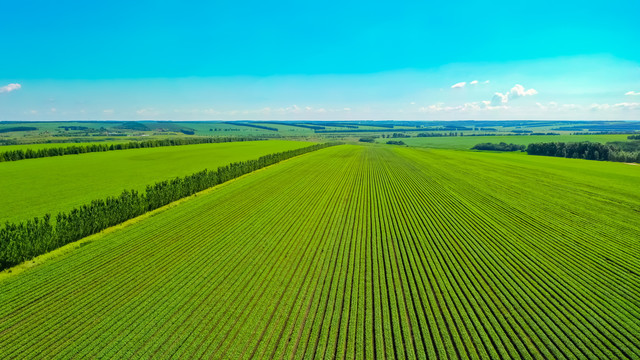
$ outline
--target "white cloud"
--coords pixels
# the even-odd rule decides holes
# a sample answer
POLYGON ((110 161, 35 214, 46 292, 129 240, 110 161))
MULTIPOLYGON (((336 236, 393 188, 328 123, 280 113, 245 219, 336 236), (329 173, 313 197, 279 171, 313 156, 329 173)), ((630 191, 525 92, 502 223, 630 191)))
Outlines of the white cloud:
POLYGON ((136 111, 137 115, 144 118, 151 119, 149 118, 154 118, 161 115, 161 111, 159 111, 153 108, 143 108, 136 111))
POLYGON ((552 101, 546 104, 544 104, 537 102, 536 104, 539 109, 545 111, 559 111, 563 112, 575 110, 583 110, 583 107, 579 105, 575 104, 561 104, 552 101))
MULTIPOLYGON (((502 110, 506 110, 510 108, 506 105, 512 100, 521 97, 534 95, 538 94, 538 91, 534 89, 525 89, 521 84, 517 84, 507 92, 503 93, 496 92, 491 100, 468 102, 462 105, 452 106, 445 106, 444 103, 438 103, 428 106, 423 106, 418 109, 419 112, 426 113, 457 112, 480 112, 502 110)), ((559 104, 552 102, 548 105, 544 105, 540 103, 536 103, 539 109, 544 110, 551 108, 556 108, 559 104)), ((475 80, 469 83, 479 83, 475 80)))
POLYGON ((554 108, 558 105, 550 101, 550 103, 546 105, 545 105, 539 102, 536 102, 536 106, 540 109, 543 110, 547 110, 551 108, 554 108))
POLYGON ((58 110, 56 108, 52 108, 49 110, 53 113, 54 113, 58 110))
POLYGON ((614 105, 614 108, 618 109, 627 110, 640 110, 640 103, 632 102, 634 103, 623 102, 625 103, 619 103, 614 105))
POLYGON ((593 111, 606 110, 610 108, 611 106, 608 104, 600 104, 594 103, 589 106, 589 110, 593 111))
POLYGON ((523 86, 519 84, 517 84, 510 90, 509 94, 511 98, 518 97, 529 96, 538 94, 538 93, 535 89, 531 89, 525 90, 523 86))
POLYGON ((464 88, 467 84, 470 85, 487 84, 491 81, 487 80, 483 82, 482 83, 477 80, 473 80, 468 83, 466 82, 460 82, 455 84, 451 86, 452 89, 459 88, 464 88))
POLYGON ((505 106, 509 101, 519 97, 530 96, 538 94, 538 91, 534 89, 530 89, 526 90, 522 85, 516 84, 509 92, 503 93, 496 92, 493 97, 491 101, 491 106, 505 106))
POLYGON ((507 93, 504 94, 496 92, 490 102, 491 106, 503 106, 508 103, 509 98, 509 94, 507 93))
POLYGON ((209 109, 203 109, 201 112, 206 115, 214 115, 219 114, 219 111, 216 110, 212 108, 207 108, 209 109))
POLYGON ((624 94, 627 96, 640 96, 640 92, 630 91, 624 94))
POLYGON ((9 92, 16 90, 21 89, 21 84, 14 83, 4 86, 0 87, 0 93, 9 92))
POLYGON ((106 114, 113 114, 114 112, 114 110, 112 109, 107 109, 103 110, 103 113, 106 114))
POLYGON ((619 103, 612 105, 604 103, 602 104, 594 103, 587 107, 588 110, 595 111, 607 110, 611 111, 622 110, 640 110, 640 102, 622 102, 624 103, 619 103))
POLYGON ((478 101, 474 102, 469 102, 462 105, 454 106, 446 106, 442 103, 438 103, 428 106, 419 108, 418 111, 424 113, 447 112, 468 112, 487 111, 503 109, 507 109, 507 107, 503 105, 499 105, 495 106, 491 104, 491 101, 478 101))
POLYGON ((430 105, 426 107, 421 107, 417 110, 420 112, 435 112, 444 110, 443 106, 443 103, 439 103, 431 105, 430 105))
POLYGON ((482 102, 472 102, 470 103, 465 103, 460 109, 460 111, 478 111, 483 109, 486 108, 486 104, 482 102))
POLYGON ((289 113, 300 113, 302 109, 296 105, 294 103, 294 105, 283 108, 282 107, 275 110, 276 112, 288 114, 289 113))

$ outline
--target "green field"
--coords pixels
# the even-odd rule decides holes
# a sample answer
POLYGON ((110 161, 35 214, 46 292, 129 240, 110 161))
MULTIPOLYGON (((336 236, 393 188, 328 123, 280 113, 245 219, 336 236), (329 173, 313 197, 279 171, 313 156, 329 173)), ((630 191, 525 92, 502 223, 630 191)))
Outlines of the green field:
POLYGON ((125 189, 144 190, 145 186, 160 181, 191 174, 206 169, 213 169, 233 162, 258 158, 264 155, 308 146, 309 142, 279 141, 254 141, 250 142, 240 142, 137 149, 33 159, 10 162, 0 162, 0 196, 3 200, 0 209, 0 223, 20 221, 50 213, 54 215, 60 211, 66 211, 93 200, 118 195, 125 189))
POLYGON ((637 220, 640 209, 640 167, 625 164, 508 154, 419 149, 400 147, 343 145, 303 155, 223 185, 165 211, 86 243, 80 248, 0 281, 0 357, 5 358, 196 358, 495 358, 640 358, 640 224, 637 220))
POLYGON ((512 143, 520 145, 528 145, 529 143, 550 142, 576 142, 587 141, 604 143, 614 141, 626 141, 628 135, 558 135, 554 136, 540 135, 530 135, 528 136, 474 136, 452 137, 417 137, 394 139, 382 138, 376 139, 377 142, 384 143, 390 140, 401 140, 409 146, 420 147, 467 150, 480 143, 500 143, 498 142, 512 143))
POLYGON ((106 141, 86 142, 80 142, 76 143, 72 142, 58 143, 46 143, 32 144, 10 145, 6 145, 0 146, 0 153, 8 151, 33 149, 34 150, 65 147, 76 146, 89 146, 99 144, 105 144, 107 145, 133 141, 129 139, 125 138, 123 140, 119 141, 110 140, 106 141))

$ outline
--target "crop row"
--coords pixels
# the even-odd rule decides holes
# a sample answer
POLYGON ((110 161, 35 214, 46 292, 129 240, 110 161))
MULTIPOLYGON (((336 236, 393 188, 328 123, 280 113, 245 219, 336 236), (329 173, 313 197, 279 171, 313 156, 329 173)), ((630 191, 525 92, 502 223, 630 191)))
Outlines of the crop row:
POLYGON ((0 354, 4 358, 106 357, 149 358, 493 358, 640 358, 640 290, 637 279, 640 261, 633 249, 640 237, 640 225, 623 220, 632 216, 640 204, 631 187, 612 185, 606 177, 598 184, 524 162, 514 167, 509 157, 487 156, 465 152, 425 151, 402 148, 343 146, 324 149, 256 173, 93 242, 71 254, 0 282, 0 354), (626 194, 626 203, 613 202, 626 194))

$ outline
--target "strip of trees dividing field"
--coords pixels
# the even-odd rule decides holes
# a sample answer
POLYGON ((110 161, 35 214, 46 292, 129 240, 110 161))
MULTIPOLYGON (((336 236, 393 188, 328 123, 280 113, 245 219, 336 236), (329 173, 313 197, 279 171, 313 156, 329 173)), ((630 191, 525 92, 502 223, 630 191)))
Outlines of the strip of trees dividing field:
POLYGON ((72 242, 100 231, 185 197, 264 167, 274 164, 286 159, 330 146, 334 146, 339 143, 325 143, 263 156, 257 159, 233 163, 215 170, 205 170, 191 175, 149 185, 144 193, 133 190, 124 190, 120 196, 107 198, 103 200, 95 200, 88 204, 70 211, 57 213, 54 225, 50 214, 24 222, 4 224, 0 229, 0 270, 11 267, 72 242))
POLYGON ((0 152, 0 162, 11 161, 15 161, 28 159, 79 154, 120 150, 147 148, 170 146, 176 146, 200 144, 219 143, 242 141, 251 141, 264 140, 256 137, 198 137, 196 138, 182 138, 160 139, 137 141, 109 144, 100 144, 76 145, 35 149, 19 149, 0 152))
POLYGON ((608 163, 567 162, 568 169, 556 165, 564 159, 520 156, 516 164, 511 157, 488 153, 345 145, 329 148, 274 166, 89 243, 80 249, 0 282, 0 356, 4 358, 358 358, 367 359, 422 358, 550 359, 554 358, 625 359, 640 358, 640 259, 637 253, 640 223, 632 221, 640 204, 637 169, 608 163))

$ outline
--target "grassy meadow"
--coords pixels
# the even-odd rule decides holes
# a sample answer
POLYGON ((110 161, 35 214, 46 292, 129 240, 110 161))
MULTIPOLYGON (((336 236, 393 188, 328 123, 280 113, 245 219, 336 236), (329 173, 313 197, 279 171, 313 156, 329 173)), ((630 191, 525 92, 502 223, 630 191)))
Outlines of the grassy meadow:
MULTIPOLYGON (((640 358, 640 289, 638 285, 640 225, 636 220, 640 209, 640 167, 626 164, 497 153, 488 153, 400 147, 342 145, 297 157, 214 188, 191 199, 118 230, 94 237, 83 246, 21 273, 0 279, 0 355, 4 358, 62 358, 77 357, 124 358, 334 358, 640 358)), ((156 167, 163 168, 156 155, 137 153, 156 167)), ((145 160, 130 160, 141 167, 145 160)))
POLYGON ((269 154, 309 146, 308 142, 284 141, 275 140, 193 145, 126 150, 33 159, 10 162, 0 162, 0 196, 3 200, 0 209, 0 223, 20 221, 49 213, 53 215, 61 211, 66 211, 94 200, 118 195, 125 189, 144 190, 145 186, 156 182, 190 174, 206 169, 213 169, 234 162, 252 159, 269 154))
POLYGON ((467 150, 479 143, 498 143, 502 142, 520 145, 527 145, 531 143, 548 142, 578 142, 585 141, 605 143, 615 141, 627 141, 627 135, 620 135, 616 134, 612 135, 604 134, 606 135, 557 135, 553 136, 541 135, 509 136, 473 136, 451 137, 417 137, 393 139, 383 138, 376 139, 377 142, 384 143, 389 140, 401 140, 406 144, 413 147, 419 147, 449 149, 467 150))

